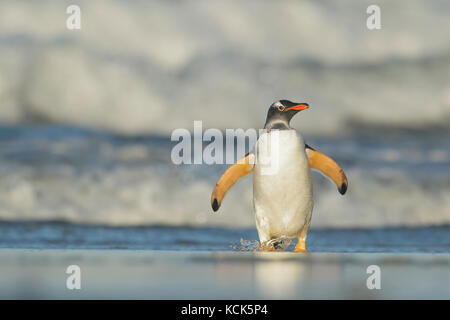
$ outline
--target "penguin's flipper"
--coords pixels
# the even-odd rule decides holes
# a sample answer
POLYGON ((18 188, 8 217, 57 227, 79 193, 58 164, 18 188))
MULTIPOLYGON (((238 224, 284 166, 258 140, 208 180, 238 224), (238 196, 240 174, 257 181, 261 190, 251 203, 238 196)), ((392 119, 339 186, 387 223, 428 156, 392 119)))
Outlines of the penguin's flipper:
POLYGON ((308 161, 310 168, 315 169, 319 171, 331 179, 337 186, 339 191, 343 196, 346 192, 348 187, 348 181, 346 176, 343 170, 333 159, 305 144, 306 152, 308 157, 308 161))
POLYGON ((227 169, 219 179, 212 193, 211 198, 211 205, 214 212, 218 210, 225 195, 230 188, 242 177, 248 174, 252 171, 254 166, 253 155, 248 154, 240 159, 227 169))

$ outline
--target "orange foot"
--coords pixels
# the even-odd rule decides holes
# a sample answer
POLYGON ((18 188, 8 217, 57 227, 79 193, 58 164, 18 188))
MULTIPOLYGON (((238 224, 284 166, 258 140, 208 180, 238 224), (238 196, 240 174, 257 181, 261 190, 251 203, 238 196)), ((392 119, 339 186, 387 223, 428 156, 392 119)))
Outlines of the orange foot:
POLYGON ((306 249, 306 244, 304 240, 301 240, 299 239, 297 244, 294 249, 294 252, 303 253, 308 253, 308 251, 306 249))

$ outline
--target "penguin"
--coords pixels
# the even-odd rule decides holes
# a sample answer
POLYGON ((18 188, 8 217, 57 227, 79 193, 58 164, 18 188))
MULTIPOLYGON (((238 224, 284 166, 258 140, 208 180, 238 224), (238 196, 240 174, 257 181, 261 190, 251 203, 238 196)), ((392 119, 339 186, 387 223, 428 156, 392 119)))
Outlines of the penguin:
POLYGON ((253 172, 253 206, 261 251, 273 251, 277 250, 276 240, 281 238, 298 239, 294 252, 306 253, 306 241, 313 209, 313 197, 311 173, 312 168, 317 170, 333 181, 342 196, 346 193, 348 186, 348 180, 343 170, 334 160, 306 144, 301 134, 290 126, 290 122, 294 115, 301 111, 309 108, 308 103, 295 103, 288 100, 280 100, 272 104, 269 108, 264 129, 257 140, 254 149, 228 168, 219 179, 214 188, 211 197, 211 205, 214 212, 219 209, 227 191, 241 178, 253 172))

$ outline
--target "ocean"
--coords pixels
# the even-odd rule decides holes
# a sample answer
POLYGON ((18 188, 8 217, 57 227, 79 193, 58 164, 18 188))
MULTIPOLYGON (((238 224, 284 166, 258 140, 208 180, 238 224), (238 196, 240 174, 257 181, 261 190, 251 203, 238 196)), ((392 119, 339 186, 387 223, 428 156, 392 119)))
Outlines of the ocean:
MULTIPOLYGON (((228 165, 173 165, 170 156, 174 144, 169 137, 155 136, 140 136, 128 137, 110 133, 59 125, 0 126, 0 221, 1 248, 48 248, 190 250, 251 250, 257 238, 252 208, 252 177, 245 177, 229 191, 220 210, 215 214, 210 207, 210 195, 217 179, 228 165)), ((350 182, 347 195, 341 196, 333 183, 317 173, 313 174, 315 204, 308 247, 311 251, 326 252, 448 252, 450 248, 450 140, 445 132, 381 131, 378 135, 367 129, 355 128, 354 134, 341 138, 305 137, 307 143, 332 156, 344 169, 350 182)))
MULTIPOLYGON (((382 234, 407 251, 411 251, 410 232, 426 233, 428 229, 434 236, 425 251, 448 250, 450 215, 450 42, 441 32, 450 28, 449 1, 378 1, 382 12, 382 29, 375 31, 366 28, 368 1, 261 1, 101 1, 79 1, 82 16, 80 30, 66 29, 66 3, 59 1, 5 1, 0 1, 0 206, 1 231, 0 246, 50 246, 46 236, 59 235, 53 245, 59 248, 79 246, 60 234, 68 230, 83 234, 79 238, 93 239, 100 230, 123 241, 111 241, 111 246, 142 247, 177 249, 178 234, 189 234, 187 242, 198 233, 201 240, 192 246, 197 249, 229 248, 237 243, 256 240, 252 203, 252 179, 247 177, 238 182, 227 195, 218 213, 212 213, 209 202, 212 189, 227 165, 174 165, 170 158, 172 131, 182 128, 192 131, 194 121, 202 121, 203 129, 258 129, 263 126, 267 110, 272 102, 282 99, 309 103, 310 108, 296 116, 291 123, 311 146, 334 158, 343 168, 349 179, 348 193, 342 197, 332 183, 318 173, 313 174, 315 204, 311 228, 311 250, 327 250, 322 246, 315 246, 314 239, 320 234, 329 243, 346 233, 349 244, 355 236, 368 246, 343 247, 338 240, 328 250, 377 251, 376 242, 366 242, 365 236, 382 234), (30 230, 28 240, 15 239, 23 230, 30 230), (158 241, 165 233, 173 235, 173 242, 158 241), (217 243, 213 229, 224 236, 217 243), (358 230, 369 230, 363 237, 358 230)), ((86 248, 97 245, 94 240, 86 240, 86 248)))
MULTIPOLYGON (((246 228, 193 227, 142 226, 134 227, 117 227, 54 222, 2 222, 0 226, 0 233, 2 240, 0 244, 0 249, 17 249, 112 250, 175 251, 196 252, 203 251, 216 252, 220 251, 241 252, 258 252, 258 243, 256 229, 246 228)), ((336 229, 330 228, 313 228, 308 235, 307 248, 310 253, 429 253, 437 254, 450 253, 450 225, 436 227, 409 227, 336 229)), ((292 251, 294 243, 285 250, 292 251)))

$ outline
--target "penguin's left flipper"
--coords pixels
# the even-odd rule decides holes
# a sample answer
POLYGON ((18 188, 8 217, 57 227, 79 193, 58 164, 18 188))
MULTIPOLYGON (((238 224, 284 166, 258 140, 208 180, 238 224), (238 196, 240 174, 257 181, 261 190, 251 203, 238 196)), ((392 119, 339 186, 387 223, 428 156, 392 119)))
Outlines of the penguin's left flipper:
POLYGON ((247 154, 227 169, 219 179, 212 193, 211 198, 211 205, 214 212, 218 210, 225 195, 230 188, 242 177, 248 174, 253 170, 254 164, 253 158, 253 154, 247 154))
POLYGON ((334 160, 322 153, 307 145, 305 145, 306 153, 308 157, 308 161, 310 168, 318 170, 322 173, 328 177, 335 183, 339 191, 343 196, 346 192, 348 187, 348 181, 346 176, 343 170, 334 160))

